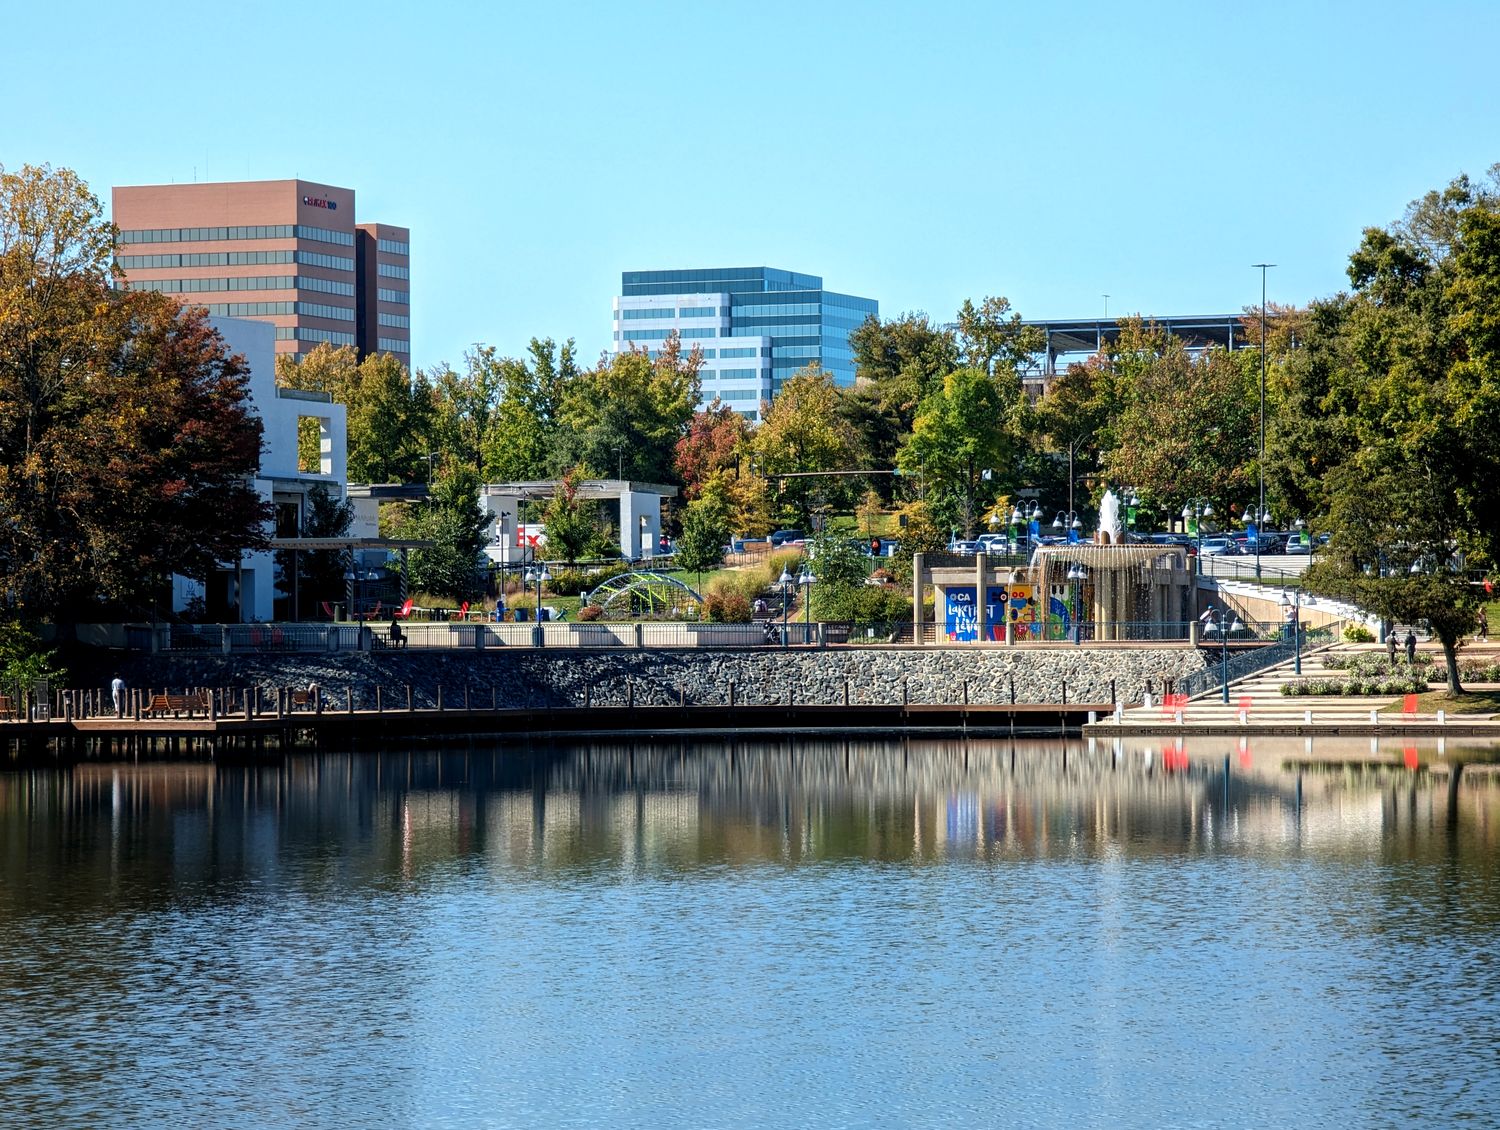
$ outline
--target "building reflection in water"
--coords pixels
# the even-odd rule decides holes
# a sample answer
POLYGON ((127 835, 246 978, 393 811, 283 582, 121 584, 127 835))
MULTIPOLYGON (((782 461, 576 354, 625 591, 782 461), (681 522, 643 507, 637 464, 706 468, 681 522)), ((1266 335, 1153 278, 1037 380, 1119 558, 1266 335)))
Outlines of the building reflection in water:
POLYGON ((920 865, 948 860, 1135 856, 1243 850, 1358 854, 1383 849, 1496 852, 1500 789, 1492 772, 1474 764, 1450 796, 1448 765, 1493 760, 1488 749, 1351 745, 1310 748, 1302 739, 1181 743, 1170 740, 817 739, 613 741, 584 744, 442 747, 418 751, 311 755, 270 767, 199 764, 86 765, 0 773, 0 869, 10 898, 55 897, 60 882, 107 887, 127 872, 131 882, 168 890, 182 884, 277 883, 294 874, 299 884, 408 883, 439 879, 450 868, 485 867, 512 879, 605 868, 628 874, 853 860, 920 865))

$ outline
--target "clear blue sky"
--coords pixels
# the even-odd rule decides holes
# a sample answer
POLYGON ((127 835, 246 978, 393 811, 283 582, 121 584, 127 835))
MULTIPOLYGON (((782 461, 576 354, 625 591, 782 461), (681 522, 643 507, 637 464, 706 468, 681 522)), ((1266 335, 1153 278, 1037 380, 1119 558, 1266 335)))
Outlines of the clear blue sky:
POLYGON ((360 216, 412 228, 414 363, 458 362, 476 340, 517 354, 532 335, 576 338, 588 361, 604 346, 621 269, 764 264, 820 274, 829 288, 878 298, 884 316, 917 308, 946 320, 966 295, 1006 294, 1027 317, 1069 317, 1122 312, 1199 313, 1235 310, 1259 300, 1258 260, 1272 261, 1271 300, 1296 303, 1337 290, 1361 227, 1395 220, 1408 200, 1464 171, 1476 176, 1500 158, 1500 2, 1164 3, 724 3, 258 3, 238 5, 72 1, 7 10, 0 84, 0 162, 73 166, 107 203, 111 184, 301 177, 355 188, 360 216))

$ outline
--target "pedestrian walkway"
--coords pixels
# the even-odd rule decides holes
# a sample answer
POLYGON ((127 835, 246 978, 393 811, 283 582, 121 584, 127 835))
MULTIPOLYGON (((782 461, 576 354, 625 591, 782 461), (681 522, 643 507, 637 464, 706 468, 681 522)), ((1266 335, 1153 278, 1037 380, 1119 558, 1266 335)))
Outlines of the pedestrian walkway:
MULTIPOLYGON (((1159 732, 1163 730, 1213 732, 1266 731, 1288 733, 1327 731, 1357 733, 1464 728, 1466 732, 1500 733, 1500 724, 1488 713, 1478 715, 1384 712, 1385 708, 1405 696, 1297 696, 1282 694, 1282 686, 1300 679, 1347 679, 1347 672, 1327 665, 1331 657, 1385 651, 1377 645, 1338 645, 1302 656, 1302 673, 1297 675, 1293 659, 1231 683, 1227 704, 1219 687, 1184 703, 1156 701, 1149 707, 1136 703, 1086 729, 1089 733, 1159 732)), ((1471 649, 1465 651, 1465 659, 1484 658, 1471 649)))

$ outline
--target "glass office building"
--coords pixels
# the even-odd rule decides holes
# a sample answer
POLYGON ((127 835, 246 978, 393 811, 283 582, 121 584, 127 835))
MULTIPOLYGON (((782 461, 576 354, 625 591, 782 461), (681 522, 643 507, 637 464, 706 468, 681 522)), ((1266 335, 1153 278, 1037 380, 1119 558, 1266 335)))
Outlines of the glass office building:
POLYGON ((617 353, 633 346, 654 350, 675 330, 686 348, 698 346, 703 350, 703 403, 718 398, 752 420, 758 418, 761 401, 771 399, 787 378, 800 369, 817 362, 840 386, 852 385, 855 373, 849 334, 869 316, 879 317, 877 301, 824 290, 821 277, 764 267, 623 272, 621 294, 615 301, 612 346, 617 353))

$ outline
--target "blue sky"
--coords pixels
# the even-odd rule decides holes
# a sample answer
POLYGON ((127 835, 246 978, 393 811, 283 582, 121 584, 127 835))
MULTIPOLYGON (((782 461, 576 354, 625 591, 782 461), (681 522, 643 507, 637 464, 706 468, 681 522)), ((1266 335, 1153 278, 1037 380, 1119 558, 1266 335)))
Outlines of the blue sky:
POLYGON ((359 217, 412 227, 414 363, 458 362, 473 341, 518 354, 530 336, 574 337, 589 361, 605 346, 621 269, 764 264, 823 275, 828 288, 878 298, 884 316, 918 308, 946 320, 964 298, 1003 293, 1028 317, 1074 317, 1109 312, 1208 313, 1258 302, 1260 260, 1272 261, 1271 300, 1296 303, 1337 290, 1361 227, 1395 220, 1408 200, 1464 171, 1476 176, 1500 159, 1500 85, 1494 74, 1500 3, 1028 3, 666 3, 308 4, 95 3, 88 0, 7 11, 0 83, 0 162, 73 166, 107 203, 111 184, 302 177, 357 189, 359 217))

